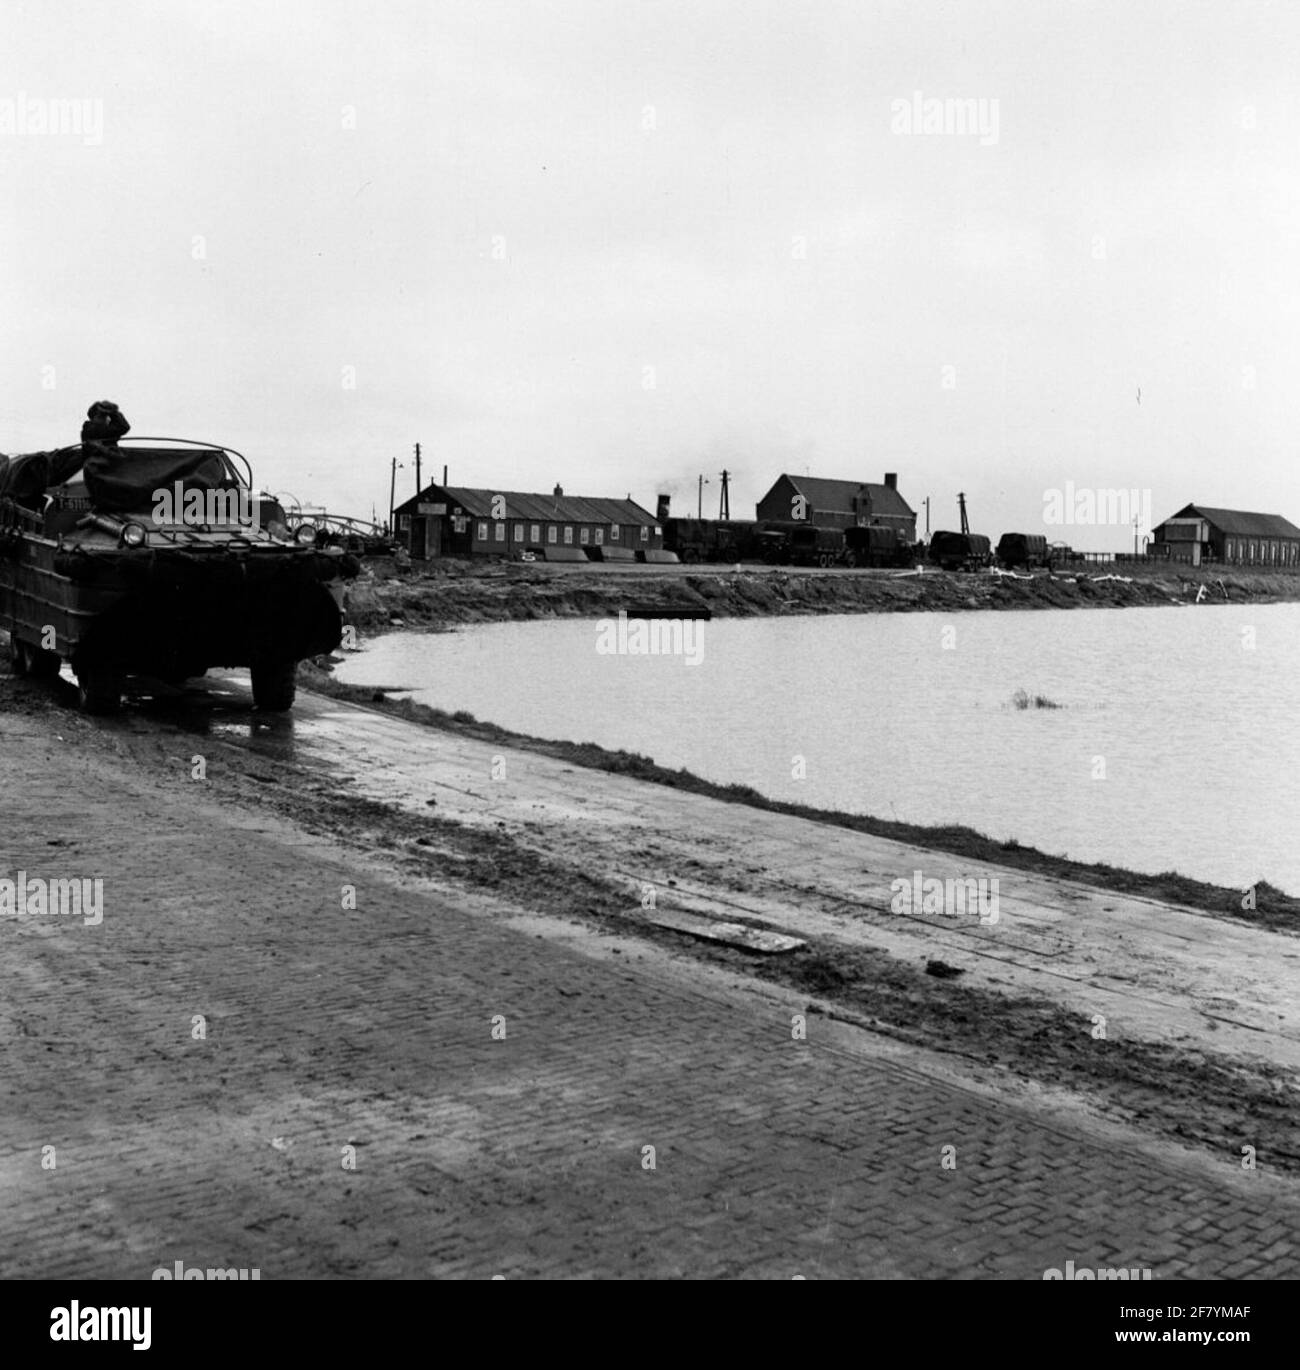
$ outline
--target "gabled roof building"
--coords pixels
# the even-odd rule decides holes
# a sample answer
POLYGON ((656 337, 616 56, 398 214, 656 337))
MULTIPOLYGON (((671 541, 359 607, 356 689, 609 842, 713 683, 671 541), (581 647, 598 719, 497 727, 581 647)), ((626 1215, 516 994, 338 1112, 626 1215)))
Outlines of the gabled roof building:
POLYGON ((842 528, 875 524, 894 527, 910 542, 915 540, 916 515, 898 491, 896 473, 886 473, 883 483, 820 478, 784 473, 757 505, 757 519, 784 522, 806 520, 819 527, 842 528))
POLYGON ((1245 512, 1194 504, 1189 504, 1153 530, 1151 550, 1175 560, 1198 565, 1205 561, 1218 561, 1230 564, 1267 567, 1300 567, 1300 529, 1280 515, 1245 512))
POLYGON ((635 560, 638 553, 662 548, 662 529, 650 513, 630 499, 565 495, 559 484, 550 495, 480 488, 430 486, 395 510, 396 534, 414 557, 493 555, 514 556, 526 551, 550 560, 635 560))

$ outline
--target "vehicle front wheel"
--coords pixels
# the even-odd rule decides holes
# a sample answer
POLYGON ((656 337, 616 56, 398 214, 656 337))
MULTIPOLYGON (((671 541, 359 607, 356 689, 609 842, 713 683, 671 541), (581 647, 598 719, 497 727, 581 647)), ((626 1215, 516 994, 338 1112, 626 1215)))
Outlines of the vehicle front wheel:
POLYGON ((12 674, 16 677, 24 677, 30 674, 31 666, 27 645, 21 641, 15 633, 10 633, 9 653, 12 674))
POLYGON ((284 663, 258 663, 251 667, 252 690, 255 707, 272 712, 285 712, 292 708, 296 693, 296 662, 284 663))

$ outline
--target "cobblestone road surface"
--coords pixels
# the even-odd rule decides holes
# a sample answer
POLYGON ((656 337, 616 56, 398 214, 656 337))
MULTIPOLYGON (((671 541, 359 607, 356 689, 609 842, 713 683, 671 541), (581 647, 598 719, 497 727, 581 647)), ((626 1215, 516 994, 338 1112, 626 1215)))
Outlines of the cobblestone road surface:
POLYGON ((1 1277, 148 1277, 156 1266, 255 1267, 262 1277, 1041 1277, 1047 1267, 1150 1267, 1154 1278, 1300 1275, 1298 1187, 1265 1173, 1168 1154, 1138 1138, 1045 1122, 1025 1105, 958 1088, 929 1071, 924 1056, 810 1015, 805 1041, 791 1035, 801 999, 771 987, 749 987, 678 958, 525 914, 475 893, 413 882, 266 816, 220 807, 183 780, 184 757, 166 779, 71 747, 47 719, 0 719, 0 876, 103 878, 103 924, 34 917, 0 919, 0 1097, 1 1277), (347 885, 356 887, 356 911, 342 908, 347 885))

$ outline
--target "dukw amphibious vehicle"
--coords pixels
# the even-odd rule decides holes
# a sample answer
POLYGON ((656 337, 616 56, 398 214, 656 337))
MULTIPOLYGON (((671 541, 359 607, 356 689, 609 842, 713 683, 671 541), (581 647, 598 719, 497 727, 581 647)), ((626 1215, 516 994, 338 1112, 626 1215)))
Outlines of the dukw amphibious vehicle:
POLYGON ((119 709, 128 675, 176 684, 216 667, 248 667, 257 708, 283 712, 293 705, 297 662, 338 647, 342 634, 342 584, 359 570, 357 559, 337 548, 317 549, 315 527, 306 523, 291 532, 277 503, 255 495, 247 462, 228 448, 168 439, 124 439, 129 426, 115 405, 105 401, 92 406, 78 446, 0 460, 0 626, 8 630, 17 673, 53 678, 66 660, 76 676, 82 707, 93 713, 119 709))

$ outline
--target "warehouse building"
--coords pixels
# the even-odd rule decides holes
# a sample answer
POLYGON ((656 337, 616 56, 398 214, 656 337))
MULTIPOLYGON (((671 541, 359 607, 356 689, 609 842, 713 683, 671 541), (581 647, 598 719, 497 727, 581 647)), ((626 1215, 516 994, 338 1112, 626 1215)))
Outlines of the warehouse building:
POLYGON ((909 543, 916 540, 916 514, 898 492, 896 473, 885 473, 883 484, 792 475, 783 473, 757 506, 757 518, 762 521, 808 521, 819 527, 842 528, 875 524, 894 527, 909 543))
POLYGON ((1153 530, 1151 551, 1174 560, 1198 565, 1205 561, 1216 561, 1228 564, 1267 567, 1300 567, 1300 529, 1280 515, 1244 512, 1190 504, 1153 530))
POLYGON ((634 561, 640 554, 662 549, 662 528, 651 514, 632 500, 567 496, 558 484, 551 495, 432 485, 395 510, 397 536, 415 558, 485 555, 515 557, 527 551, 540 559, 560 561, 634 561))

